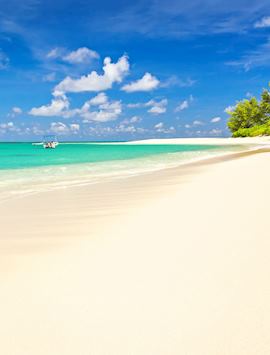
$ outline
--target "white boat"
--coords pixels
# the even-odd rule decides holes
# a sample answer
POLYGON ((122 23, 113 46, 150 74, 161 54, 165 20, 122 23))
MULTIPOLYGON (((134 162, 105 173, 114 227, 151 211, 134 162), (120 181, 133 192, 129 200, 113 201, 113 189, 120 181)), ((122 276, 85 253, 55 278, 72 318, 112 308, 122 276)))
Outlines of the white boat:
POLYGON ((43 139, 43 145, 44 149, 55 149, 58 145, 59 144, 57 138, 54 136, 44 136, 43 139))

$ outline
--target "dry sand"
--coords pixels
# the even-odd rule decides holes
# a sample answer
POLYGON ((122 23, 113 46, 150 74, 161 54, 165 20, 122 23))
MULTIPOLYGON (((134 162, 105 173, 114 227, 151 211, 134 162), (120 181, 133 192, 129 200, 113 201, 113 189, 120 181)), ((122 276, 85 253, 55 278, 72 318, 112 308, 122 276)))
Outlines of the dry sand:
POLYGON ((0 354, 7 355, 215 355, 249 355, 270 353, 270 233, 269 229, 270 173, 270 152, 264 152, 213 164, 178 168, 124 180, 101 186, 77 188, 40 194, 3 203, 0 207, 1 223, 0 254, 0 354))
MULTIPOLYGON (((143 140, 126 142, 125 144, 182 144, 190 144, 213 145, 241 145, 245 144, 266 145, 270 145, 270 140, 269 136, 261 136, 263 137, 258 137, 224 138, 216 137, 210 138, 206 137, 200 138, 181 138, 155 139, 157 138, 143 140)), ((103 143, 106 144, 124 144, 123 143, 103 143)))

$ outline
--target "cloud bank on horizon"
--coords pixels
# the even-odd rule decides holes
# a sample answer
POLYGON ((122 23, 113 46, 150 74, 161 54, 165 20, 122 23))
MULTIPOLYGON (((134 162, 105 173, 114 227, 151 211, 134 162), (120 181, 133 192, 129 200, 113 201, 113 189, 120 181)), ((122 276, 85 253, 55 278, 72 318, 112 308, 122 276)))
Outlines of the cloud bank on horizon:
POLYGON ((82 0, 51 1, 29 0, 11 0, 7 3, 0 0, 0 73, 2 84, 0 107, 0 140, 37 140, 42 134, 52 133, 60 135, 65 139, 85 140, 114 139, 134 139, 150 137, 191 136, 225 136, 229 134, 226 125, 227 114, 237 101, 252 92, 255 96, 270 79, 270 1, 262 0, 248 4, 243 0, 237 0, 226 3, 222 0, 192 0, 188 2, 173 0, 165 2, 160 0, 140 1, 135 4, 120 1, 89 4, 82 0))

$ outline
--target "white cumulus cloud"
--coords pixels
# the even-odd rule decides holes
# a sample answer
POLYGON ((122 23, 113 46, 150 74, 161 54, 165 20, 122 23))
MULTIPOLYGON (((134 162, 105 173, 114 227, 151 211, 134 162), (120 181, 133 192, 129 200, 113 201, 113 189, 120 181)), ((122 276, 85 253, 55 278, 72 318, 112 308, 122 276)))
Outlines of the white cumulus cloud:
POLYGON ((150 91, 157 88, 159 86, 160 82, 156 77, 151 74, 147 72, 144 75, 141 79, 138 80, 125 85, 120 89, 128 93, 141 91, 145 92, 150 91))
POLYGON ((122 112, 122 106, 121 101, 110 101, 105 93, 100 93, 84 103, 82 107, 78 108, 70 109, 70 104, 68 99, 65 95, 60 92, 55 92, 50 104, 41 106, 36 108, 32 108, 29 112, 30 115, 39 116, 43 116, 47 117, 54 116, 69 118, 76 116, 82 118, 85 122, 94 121, 101 122, 105 122, 117 119, 122 112))
POLYGON ((89 74, 81 77, 77 79, 74 79, 68 76, 55 87, 55 91, 59 91, 63 93, 70 92, 95 92, 106 90, 111 88, 114 83, 119 83, 123 81, 124 76, 128 74, 129 70, 129 65, 128 58, 125 54, 124 56, 120 57, 116 63, 112 63, 111 58, 108 57, 104 59, 104 64, 103 69, 104 73, 100 75, 95 71, 93 71, 89 74))
POLYGON ((188 100, 185 100, 179 104, 175 109, 175 112, 178 112, 188 108, 189 107, 189 103, 188 100))
POLYGON ((93 59, 97 59, 99 58, 99 54, 97 52, 86 47, 81 47, 83 48, 78 48, 78 49, 69 53, 63 57, 63 60, 73 64, 77 64, 84 63, 91 61, 93 59))
POLYGON ((127 125, 132 123, 133 124, 141 122, 142 118, 141 120, 141 117, 137 116, 132 116, 131 118, 127 118, 122 121, 122 124, 127 125))
POLYGON ((236 107, 232 105, 227 107, 224 109, 224 112, 228 113, 228 114, 234 110, 235 108, 236 107))
POLYGON ((51 59, 62 58, 64 51, 64 49, 59 47, 55 47, 57 48, 54 48, 47 53, 46 57, 49 59, 51 59))
POLYGON ((154 127, 154 128, 159 129, 163 128, 164 127, 164 123, 162 122, 157 123, 154 127))
POLYGON ((146 107, 151 106, 148 112, 154 114, 162 114, 166 112, 167 108, 168 100, 166 99, 164 99, 159 101, 151 100, 145 104, 146 107))
POLYGON ((1 129, 12 129, 14 127, 14 123, 11 121, 6 123, 1 123, 0 126, 1 129))
POLYGON ((203 122, 198 120, 194 120, 193 123, 194 127, 195 126, 203 125, 203 122))
POLYGON ((150 107, 150 109, 148 109, 148 112, 154 114, 161 114, 166 112, 167 108, 168 101, 167 99, 163 99, 159 101, 152 99, 150 101, 142 103, 138 102, 139 103, 130 103, 126 105, 129 108, 139 108, 150 107))
POLYGON ((130 123, 137 123, 141 121, 141 118, 138 116, 133 116, 132 118, 131 116, 130 123))
POLYGON ((60 95, 56 92, 53 99, 52 99, 50 104, 32 108, 29 112, 30 115, 37 116, 43 116, 47 117, 54 116, 61 116, 66 111, 68 111, 69 107, 69 102, 68 98, 64 95, 60 95))
POLYGON ((59 47, 55 47, 47 53, 46 57, 51 60, 57 59, 71 64, 76 64, 89 63, 91 60, 99 58, 99 54, 95 51, 86 47, 82 47, 77 49, 73 51, 69 51, 65 48, 59 47))
POLYGON ((21 114, 23 112, 21 108, 19 107, 13 107, 12 110, 13 113, 17 115, 17 114, 21 114))
POLYGON ((7 133, 19 134, 19 135, 23 133, 22 129, 14 124, 14 122, 10 121, 9 122, 3 123, 0 124, 0 133, 1 135, 5 135, 7 133))
POLYGON ((167 133, 172 133, 176 132, 176 131, 175 127, 171 126, 168 128, 165 127, 163 122, 158 122, 160 123, 157 123, 154 127, 156 131, 160 133, 164 133, 169 134, 167 133))
POLYGON ((81 109, 85 112, 83 112, 79 115, 83 118, 84 118, 84 122, 92 121, 101 122, 106 122, 114 120, 118 118, 118 117, 122 112, 122 106, 120 101, 113 101, 111 102, 106 102, 98 106, 98 110, 93 111, 81 109))
POLYGON ((69 125, 70 131, 74 133, 77 133, 80 129, 80 125, 76 123, 73 123, 69 125))
POLYGON ((267 17, 264 17, 255 23, 254 26, 256 28, 263 28, 270 27, 270 16, 265 16, 267 17))
POLYGON ((218 123, 221 119, 221 117, 215 117, 211 119, 211 122, 214 123, 218 123))
POLYGON ((50 126, 50 131, 54 133, 61 134, 65 134, 69 132, 68 126, 65 124, 61 122, 52 122, 50 126))
POLYGON ((74 114, 76 114, 83 118, 84 122, 94 121, 99 122, 106 122, 111 121, 117 119, 122 112, 122 106, 121 101, 110 101, 105 93, 100 93, 84 103, 84 105, 79 109, 74 109, 74 114), (94 110, 90 109, 94 106, 94 110))
POLYGON ((190 105, 190 104, 194 99, 192 95, 189 95, 191 96, 187 99, 179 103, 175 109, 175 112, 179 112, 184 110, 188 108, 190 105))
POLYGON ((53 133, 60 135, 64 135, 72 133, 72 134, 76 134, 78 133, 80 129, 80 125, 75 123, 70 124, 68 125, 62 122, 52 122, 50 126, 50 131, 53 133))
POLYGON ((139 108, 144 107, 145 104, 143 103, 130 103, 126 105, 128 108, 139 108))
POLYGON ((165 80, 166 81, 161 82, 160 87, 164 87, 164 88, 173 86, 182 87, 189 87, 193 86, 196 82, 197 81, 190 78, 183 79, 176 76, 177 75, 173 75, 171 76, 165 80))
POLYGON ((222 134, 222 130, 218 129, 213 129, 209 131, 209 134, 213 136, 221 136, 222 134))
POLYGON ((106 104, 104 103, 108 102, 108 98, 106 94, 104 93, 100 93, 94 97, 90 100, 89 99, 89 104, 92 105, 97 105, 106 104))

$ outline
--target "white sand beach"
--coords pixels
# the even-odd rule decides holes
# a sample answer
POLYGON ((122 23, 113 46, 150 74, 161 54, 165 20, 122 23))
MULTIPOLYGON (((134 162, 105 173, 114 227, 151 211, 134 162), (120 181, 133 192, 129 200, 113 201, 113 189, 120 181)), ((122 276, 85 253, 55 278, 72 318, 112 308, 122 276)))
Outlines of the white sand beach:
POLYGON ((211 138, 207 137, 203 138, 177 138, 149 139, 134 141, 127 142, 126 144, 186 144, 217 145, 241 145, 246 144, 265 145, 270 144, 270 138, 266 136, 260 137, 230 138, 223 138, 219 137, 215 138, 211 138))
POLYGON ((48 192, 11 200, 0 204, 1 226, 0 249, 0 355, 176 355, 249 355, 270 353, 270 257, 269 206, 270 152, 264 150, 200 164, 176 168, 102 184, 48 192))

